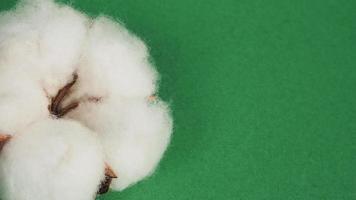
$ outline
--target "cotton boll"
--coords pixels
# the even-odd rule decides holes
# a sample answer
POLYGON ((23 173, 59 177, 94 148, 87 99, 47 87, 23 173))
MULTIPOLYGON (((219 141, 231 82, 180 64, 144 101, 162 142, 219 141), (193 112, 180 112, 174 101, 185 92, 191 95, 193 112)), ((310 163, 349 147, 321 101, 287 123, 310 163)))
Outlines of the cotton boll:
POLYGON ((51 1, 38 0, 36 1, 24 1, 20 3, 15 11, 7 13, 0 18, 0 58, 3 68, 7 66, 17 66, 31 75, 37 80, 41 81, 47 91, 51 96, 55 95, 55 92, 70 79, 78 64, 89 23, 89 19, 84 15, 67 6, 60 6, 51 1))
POLYGON ((109 94, 111 96, 138 97, 146 97, 155 92, 156 86, 155 87, 157 73, 150 64, 148 58, 147 48, 142 41, 128 32, 123 26, 104 17, 100 17, 94 20, 89 32, 85 48, 78 71, 80 81, 78 86, 82 89, 80 95, 91 93, 96 96, 101 96, 109 94))
POLYGON ((172 122, 166 105, 162 103, 149 103, 144 100, 134 99, 119 100, 110 100, 94 105, 91 103, 82 104, 79 109, 72 113, 70 117, 80 121, 93 130, 99 133, 101 139, 105 147, 109 162, 114 170, 119 173, 119 178, 113 181, 112 188, 117 190, 121 190, 151 174, 161 158, 169 142, 172 128, 172 122))
POLYGON ((4 134, 8 134, 12 135, 24 129, 29 125, 35 121, 44 118, 48 117, 48 109, 47 111, 48 100, 46 97, 44 91, 40 87, 38 83, 32 80, 24 73, 20 71, 13 70, 7 71, 3 70, 0 76, 0 133, 4 134))
POLYGON ((15 135, 4 148, 0 155, 0 183, 1 191, 0 196, 5 200, 85 200, 94 199, 99 186, 100 182, 104 177, 104 154, 95 134, 79 124, 71 121, 47 119, 36 123, 29 127, 21 133, 15 135))
POLYGON ((129 32, 121 25, 105 17, 100 17, 93 20, 67 6, 57 4, 51 0, 22 0, 14 10, 0 15, 0 114, 0 133, 10 134, 14 136, 0 154, 0 195, 6 200, 75 200, 92 200, 104 175, 104 160, 120 178, 113 180, 112 188, 122 190, 149 175, 153 172, 168 145, 172 129, 172 123, 167 106, 161 102, 149 103, 146 98, 156 92, 157 73, 149 61, 147 48, 141 40, 129 32), (54 120, 55 117, 64 119, 54 120))
MULTIPOLYGON (((114 170, 122 173, 121 179, 114 180, 112 186, 114 189, 121 190, 151 174, 157 165, 168 145, 172 127, 172 122, 167 110, 167 108, 164 104, 148 105, 144 102, 134 102, 123 111, 125 117, 122 119, 123 131, 118 135, 113 132, 105 135, 102 137, 109 156, 109 161, 112 165, 114 170)), ((110 130, 110 124, 106 129, 110 130)))
MULTIPOLYGON (((55 85, 59 87, 68 80, 76 69, 80 58, 84 40, 86 36, 89 20, 82 14, 68 7, 59 7, 56 11, 41 32, 41 37, 39 42, 40 46, 39 50, 42 57, 43 65, 42 64, 43 69, 46 73, 43 79, 45 86, 50 86, 55 85)), ((56 91, 47 91, 52 95, 56 91)))

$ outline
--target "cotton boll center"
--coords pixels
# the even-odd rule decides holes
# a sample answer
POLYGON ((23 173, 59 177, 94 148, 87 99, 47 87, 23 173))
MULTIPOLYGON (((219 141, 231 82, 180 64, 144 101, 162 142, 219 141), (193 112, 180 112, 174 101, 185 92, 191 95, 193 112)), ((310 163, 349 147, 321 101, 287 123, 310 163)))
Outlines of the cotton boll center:
MULTIPOLYGON (((79 105, 80 101, 78 100, 73 100, 67 105, 63 105, 63 104, 70 94, 73 87, 76 83, 78 79, 78 75, 74 72, 72 81, 71 81, 58 91, 56 96, 55 96, 51 98, 51 102, 48 107, 49 112, 54 116, 57 118, 61 118, 71 111, 76 109, 79 105)), ((105 173, 105 177, 101 182, 101 184, 98 190, 98 194, 102 194, 108 192, 111 183, 113 178, 117 178, 117 177, 116 173, 112 170, 109 164, 106 164, 105 173)), ((91 97, 87 99, 92 102, 99 103, 97 102, 101 101, 101 97, 91 97)))
POLYGON ((72 94, 72 90, 78 79, 78 74, 74 72, 72 81, 71 81, 59 90, 55 96, 51 98, 50 103, 48 107, 50 114, 51 114, 58 118, 61 118, 71 111, 75 109, 79 106, 80 101, 84 101, 84 99, 87 101, 95 103, 100 103, 98 102, 102 101, 102 97, 91 96, 85 99, 86 98, 72 99, 70 97, 71 92, 72 94), (67 105, 63 104, 67 103, 67 105))
POLYGON ((79 106, 79 102, 75 101, 66 106, 63 106, 62 103, 66 96, 67 97, 69 94, 71 89, 76 82, 78 78, 78 75, 76 74, 73 75, 73 80, 69 83, 59 90, 56 96, 51 98, 51 102, 49 106, 48 107, 50 113, 58 118, 60 118, 62 117, 72 110, 79 106))

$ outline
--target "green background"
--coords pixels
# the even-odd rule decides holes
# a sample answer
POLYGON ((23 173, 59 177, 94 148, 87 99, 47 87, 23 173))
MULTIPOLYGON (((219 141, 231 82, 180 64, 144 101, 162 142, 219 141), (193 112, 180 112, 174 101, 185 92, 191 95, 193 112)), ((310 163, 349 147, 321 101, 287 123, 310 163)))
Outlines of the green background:
MULTIPOLYGON (((120 193, 110 193, 98 198, 102 200, 124 199, 129 200, 164 200, 175 199, 179 200, 282 199, 319 199, 323 200, 356 199, 356 8, 356 1, 340 0, 200 0, 62 0, 92 16, 96 16, 101 13, 123 21, 130 30, 147 42, 158 71, 162 74, 160 94, 171 106, 175 121, 175 128, 173 140, 159 168, 152 177, 120 193)), ((1 11, 14 5, 14 0, 0 0, 1 11)))

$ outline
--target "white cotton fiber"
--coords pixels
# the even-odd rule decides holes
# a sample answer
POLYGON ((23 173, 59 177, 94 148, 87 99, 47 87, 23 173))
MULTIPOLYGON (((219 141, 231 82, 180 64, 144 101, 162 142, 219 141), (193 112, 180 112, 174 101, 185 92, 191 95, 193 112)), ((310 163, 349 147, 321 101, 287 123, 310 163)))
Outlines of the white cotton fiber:
POLYGON ((170 116, 168 106, 157 98, 153 101, 148 99, 156 94, 158 74, 149 61, 148 49, 140 39, 128 31, 123 25, 103 16, 93 19, 66 5, 58 4, 51 0, 22 0, 14 9, 0 14, 0 134, 7 134, 13 136, 0 153, 0 195, 3 200, 93 200, 104 177, 104 167, 108 166, 119 176, 110 184, 113 190, 122 190, 152 174, 165 151, 170 140, 172 129, 172 120, 170 116), (64 112, 68 105, 76 105, 68 113, 64 112), (58 97, 60 104, 55 103, 58 97))
POLYGON ((76 122, 49 119, 34 124, 30 126, 24 131, 14 136, 8 144, 4 148, 0 158, 0 179, 1 195, 3 199, 18 200, 88 200, 94 198, 104 171, 104 155, 95 134, 76 122))
POLYGON ((40 86, 37 82, 32 80, 24 73, 20 71, 16 71, 12 70, 10 71, 2 70, 0 74, 0 133, 5 133, 11 135, 15 134, 20 131, 24 130, 29 125, 34 122, 47 117, 48 115, 48 108, 47 110, 48 101, 43 91, 40 86))
POLYGON ((83 44, 87 33, 87 28, 89 24, 89 19, 85 16, 69 7, 65 6, 58 6, 48 1, 43 0, 41 1, 26 1, 19 4, 18 9, 13 14, 10 12, 5 15, 5 20, 0 20, 0 55, 2 67, 20 68, 33 76, 42 83, 46 90, 50 95, 54 95, 61 85, 68 81, 68 78, 78 66, 79 60, 82 53, 83 44))
POLYGON ((172 126, 172 122, 169 116, 166 105, 158 102, 154 103, 148 103, 147 101, 138 99, 122 99, 121 101, 109 100, 95 106, 90 103, 82 104, 81 107, 71 114, 70 117, 78 120, 93 130, 99 133, 99 136, 103 143, 107 153, 109 162, 112 168, 119 173, 119 178, 114 180, 113 185, 113 189, 121 190, 143 178, 153 172, 153 171, 165 150, 169 142, 172 126))
POLYGON ((155 93, 156 73, 148 61, 148 56, 147 49, 143 42, 133 35, 132 35, 121 25, 112 21, 105 17, 100 17, 94 20, 89 31, 88 36, 79 68, 78 69, 82 82, 77 86, 80 87, 82 92, 91 93, 94 95, 108 95, 109 92, 111 96, 136 97, 144 98, 155 93))

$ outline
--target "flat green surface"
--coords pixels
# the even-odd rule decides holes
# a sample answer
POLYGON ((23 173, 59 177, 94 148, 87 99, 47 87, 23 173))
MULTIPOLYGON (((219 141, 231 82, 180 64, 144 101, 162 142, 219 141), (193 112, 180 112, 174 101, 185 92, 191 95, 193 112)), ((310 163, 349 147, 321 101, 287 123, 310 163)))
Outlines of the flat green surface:
MULTIPOLYGON (((121 193, 111 193, 98 198, 102 200, 124 199, 129 200, 228 200, 292 199, 349 200, 356 199, 356 0, 275 0, 271 1, 259 0, 126 0, 62 0, 93 16, 101 13, 123 21, 129 29, 145 40, 151 49, 152 56, 162 77, 160 95, 171 104, 175 120, 175 130, 172 143, 158 170, 154 176, 121 193)), ((14 4, 13 0, 0 0, 0 8, 5 9, 14 4)))

